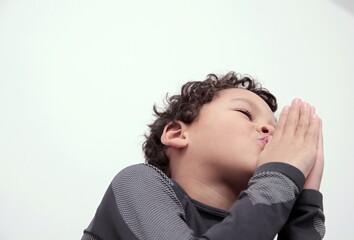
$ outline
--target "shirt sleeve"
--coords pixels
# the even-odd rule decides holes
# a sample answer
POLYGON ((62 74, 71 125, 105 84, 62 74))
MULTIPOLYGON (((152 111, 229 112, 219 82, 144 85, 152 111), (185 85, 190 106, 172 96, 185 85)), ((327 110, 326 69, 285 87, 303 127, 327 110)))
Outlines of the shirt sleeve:
POLYGON ((294 206, 287 222, 283 229, 279 232, 277 240, 300 240, 304 239, 319 240, 324 238, 325 232, 325 217, 323 211, 323 199, 322 195, 319 191, 307 189, 304 189, 301 193, 294 206))
POLYGON ((221 222, 213 226, 201 236, 195 236, 193 230, 188 227, 183 207, 172 188, 173 182, 159 170, 146 164, 133 165, 121 171, 112 181, 90 225, 84 232, 83 240, 117 240, 121 239, 128 240, 138 239, 183 240, 198 239, 221 240, 237 239, 241 240, 264 239, 272 240, 285 224, 304 183, 305 179, 301 171, 290 165, 283 163, 268 163, 259 167, 249 182, 248 188, 240 194, 239 198, 230 210, 230 214, 221 222))
POLYGON ((146 164, 138 164, 126 168, 117 174, 108 188, 102 201, 90 225, 84 232, 83 240, 127 240, 144 239, 174 240, 193 239, 193 231, 189 228, 185 222, 185 215, 183 207, 172 188, 173 182, 164 174, 156 168, 146 164))
POLYGON ((270 240, 274 239, 276 235, 282 228, 286 222, 289 216, 293 206, 304 184, 305 178, 301 171, 289 164, 276 162, 272 162, 263 165, 258 168, 249 182, 247 189, 240 194, 239 198, 230 210, 230 214, 223 221, 207 231, 205 235, 208 239, 241 239, 254 240, 259 239, 270 240), (218 236, 223 231, 224 235, 218 236))

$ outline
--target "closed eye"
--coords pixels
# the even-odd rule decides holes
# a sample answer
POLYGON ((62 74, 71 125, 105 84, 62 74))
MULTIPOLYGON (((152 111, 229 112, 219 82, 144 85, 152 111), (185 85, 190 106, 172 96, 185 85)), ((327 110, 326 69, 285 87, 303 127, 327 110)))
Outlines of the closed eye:
POLYGON ((243 113, 245 115, 252 121, 253 117, 251 113, 251 112, 246 109, 237 109, 236 111, 243 113))

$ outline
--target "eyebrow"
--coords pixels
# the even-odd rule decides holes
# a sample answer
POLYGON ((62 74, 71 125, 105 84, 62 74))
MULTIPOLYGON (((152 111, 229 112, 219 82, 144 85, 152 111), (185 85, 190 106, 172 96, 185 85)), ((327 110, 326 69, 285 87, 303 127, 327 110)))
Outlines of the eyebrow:
POLYGON ((251 106, 251 107, 259 109, 258 108, 258 106, 257 106, 251 101, 247 99, 243 98, 235 98, 230 101, 241 101, 245 102, 251 106))
MULTIPOLYGON (((245 98, 236 98, 229 100, 232 101, 241 101, 246 103, 252 107, 253 108, 255 108, 259 110, 259 107, 251 101, 245 98)), ((276 117, 274 115, 274 117, 275 123, 277 123, 278 122, 276 117)), ((273 125, 272 123, 269 124, 273 125)), ((273 116, 274 114, 273 112, 273 116)))

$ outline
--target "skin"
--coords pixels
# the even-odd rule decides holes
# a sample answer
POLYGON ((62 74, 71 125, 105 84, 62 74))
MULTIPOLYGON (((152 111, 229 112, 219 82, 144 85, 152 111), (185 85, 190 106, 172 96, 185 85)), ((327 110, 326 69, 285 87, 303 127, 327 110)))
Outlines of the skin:
POLYGON ((322 122, 320 118, 315 113, 314 107, 305 102, 303 102, 299 99, 294 99, 291 106, 284 107, 280 116, 280 120, 277 126, 277 128, 269 143, 259 157, 258 166, 271 161, 274 162, 284 162, 293 165, 303 172, 306 178, 304 189, 308 189, 319 190, 322 177, 324 164, 323 149, 322 122))
POLYGON ((301 170, 308 179, 305 186, 312 189, 319 187, 320 179, 322 175, 323 161, 320 156, 322 141, 320 120, 314 113, 314 109, 308 104, 303 103, 299 100, 293 102, 292 106, 282 111, 278 124, 268 105, 257 95, 247 90, 234 88, 219 91, 211 102, 203 105, 197 118, 189 125, 179 121, 170 122, 165 128, 160 141, 167 146, 166 153, 170 160, 171 178, 176 180, 187 193, 194 199, 205 204, 221 209, 228 210, 237 199, 241 191, 247 188, 247 184, 257 167, 268 162, 285 162, 294 166, 301 170), (272 140, 266 145, 259 140, 264 137, 268 137, 272 140))

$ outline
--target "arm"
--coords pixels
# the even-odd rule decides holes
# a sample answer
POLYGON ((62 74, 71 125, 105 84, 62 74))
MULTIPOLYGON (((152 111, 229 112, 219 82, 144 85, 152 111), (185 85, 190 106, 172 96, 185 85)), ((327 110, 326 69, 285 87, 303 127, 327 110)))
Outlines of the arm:
POLYGON ((295 204, 293 208, 290 216, 286 224, 278 234, 278 240, 293 240, 308 239, 319 240, 323 238, 325 233, 325 229, 324 224, 325 218, 323 212, 322 198, 322 194, 316 190, 304 189, 301 193, 295 204))
POLYGON ((118 240, 122 239, 126 240, 145 239, 188 239, 192 236, 192 232, 186 225, 184 221, 184 210, 173 190, 171 184, 174 184, 163 173, 150 165, 138 164, 126 168, 117 174, 110 185, 98 209, 94 218, 89 226, 84 232, 84 236, 81 240, 118 240))
MULTIPOLYGON (((324 163, 323 144, 322 127, 322 123, 320 120, 320 125, 321 129, 318 141, 316 162, 314 166, 306 180, 304 188, 296 202, 287 223, 279 234, 278 237, 279 240, 284 239, 294 240, 301 239, 322 239, 325 234, 325 225, 324 227, 325 218, 323 212, 323 200, 322 195, 319 191, 323 173, 324 163)), ((314 109, 312 109, 313 113, 314 109)))
POLYGON ((288 164, 275 162, 271 162, 263 165, 258 168, 249 182, 248 189, 242 192, 239 198, 230 210, 230 215, 222 222, 215 226, 206 233, 207 239, 259 239, 270 240, 274 238, 286 222, 305 180, 304 175, 296 168, 288 164))

